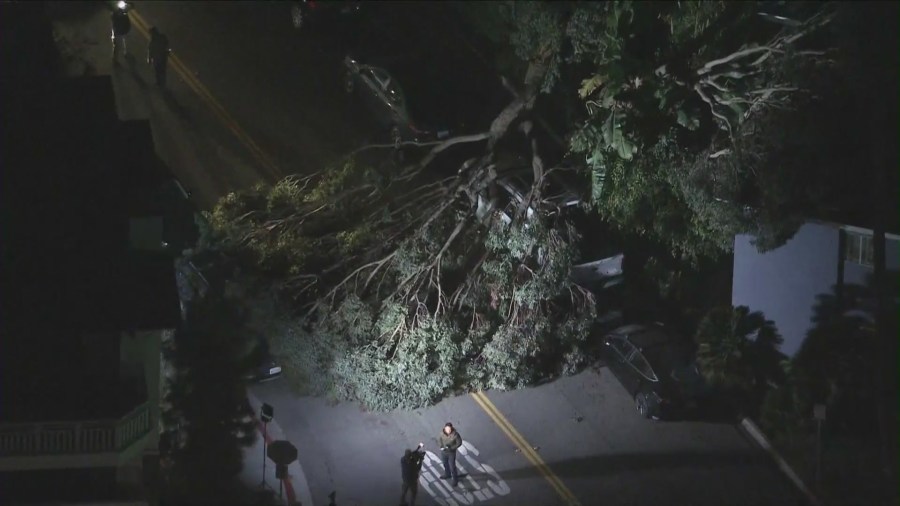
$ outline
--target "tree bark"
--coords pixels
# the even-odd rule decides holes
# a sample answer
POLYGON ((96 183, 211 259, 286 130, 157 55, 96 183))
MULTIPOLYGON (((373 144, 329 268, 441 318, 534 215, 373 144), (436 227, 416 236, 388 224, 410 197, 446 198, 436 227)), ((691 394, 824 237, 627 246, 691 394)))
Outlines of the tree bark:
POLYGON ((859 97, 859 109, 864 124, 868 125, 868 160, 871 172, 871 194, 866 201, 872 205, 873 231, 873 275, 872 286, 876 300, 874 357, 876 390, 876 411, 879 436, 880 465, 885 483, 883 489, 888 496, 895 496, 897 489, 897 336, 893 334, 889 311, 895 310, 892 293, 897 287, 888 285, 886 264, 885 235, 889 213, 894 216, 898 209, 889 209, 890 193, 898 190, 887 183, 889 171, 897 171, 898 105, 896 91, 898 84, 898 73, 896 65, 897 30, 895 21, 898 14, 897 4, 866 2, 854 7, 851 16, 855 39, 851 54, 855 71, 859 97), (885 54, 872 48, 888 48, 885 54))
POLYGON ((532 106, 536 97, 539 92, 545 76, 548 69, 546 64, 542 62, 532 62, 529 66, 525 78, 524 89, 522 93, 516 96, 511 103, 504 108, 492 123, 489 131, 491 136, 489 144, 489 149, 493 149, 500 138, 504 136, 514 121, 518 119, 524 111, 529 110, 532 106))
MULTIPOLYGON (((872 190, 874 209, 873 236, 873 265, 874 269, 872 284, 876 301, 876 341, 875 348, 876 358, 875 377, 877 401, 876 409, 880 441, 880 461, 882 473, 889 482, 896 479, 896 438, 897 428, 893 422, 892 410, 896 412, 896 392, 897 382, 896 367, 897 351, 896 342, 897 336, 892 334, 889 313, 892 298, 887 280, 885 227, 888 197, 885 193, 888 189, 885 179, 885 171, 894 166, 887 163, 889 156, 885 156, 885 149, 892 144, 885 131, 888 127, 886 123, 874 119, 872 123, 873 131, 871 138, 876 141, 871 150, 872 155, 873 185, 872 190)), ((896 491, 896 487, 891 483, 890 488, 896 491)))

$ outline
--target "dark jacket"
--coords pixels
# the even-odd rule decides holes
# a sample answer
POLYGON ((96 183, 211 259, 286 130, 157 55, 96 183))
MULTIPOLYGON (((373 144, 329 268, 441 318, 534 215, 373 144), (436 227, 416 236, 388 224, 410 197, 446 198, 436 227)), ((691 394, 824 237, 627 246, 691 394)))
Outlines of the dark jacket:
POLYGON ((111 19, 113 33, 117 36, 123 36, 129 33, 131 26, 130 19, 126 11, 116 9, 112 14, 111 19))
POLYGON ((455 452, 462 444, 462 439, 460 435, 454 428, 449 435, 448 435, 441 431, 440 438, 440 444, 444 451, 455 452))
POLYGON ((163 34, 159 32, 151 32, 151 38, 148 47, 148 61, 154 64, 164 64, 166 63, 169 51, 169 47, 168 38, 163 34))
POLYGON ((404 482, 412 484, 417 482, 418 478, 425 455, 425 453, 417 450, 404 455, 401 459, 401 469, 403 480, 404 482))

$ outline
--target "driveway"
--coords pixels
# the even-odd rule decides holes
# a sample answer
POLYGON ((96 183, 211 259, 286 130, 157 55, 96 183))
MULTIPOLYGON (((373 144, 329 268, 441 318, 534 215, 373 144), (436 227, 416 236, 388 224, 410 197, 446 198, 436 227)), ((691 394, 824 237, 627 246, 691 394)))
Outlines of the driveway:
POLYGON ((698 422, 655 422, 638 418, 630 400, 612 375, 605 370, 589 371, 534 388, 513 392, 488 392, 486 402, 469 395, 452 398, 428 409, 381 414, 369 413, 350 403, 332 405, 321 399, 294 396, 283 381, 254 386, 254 394, 276 407, 276 417, 287 436, 300 450, 299 458, 317 504, 327 504, 327 494, 336 490, 337 506, 397 504, 400 486, 399 459, 404 449, 423 441, 430 452, 420 479, 420 503, 450 505, 547 505, 562 504, 605 505, 731 505, 796 505, 800 496, 765 455, 733 425, 698 422), (452 492, 447 482, 435 478, 440 472, 436 436, 445 422, 453 422, 467 443, 458 460, 462 472, 469 473, 452 492))

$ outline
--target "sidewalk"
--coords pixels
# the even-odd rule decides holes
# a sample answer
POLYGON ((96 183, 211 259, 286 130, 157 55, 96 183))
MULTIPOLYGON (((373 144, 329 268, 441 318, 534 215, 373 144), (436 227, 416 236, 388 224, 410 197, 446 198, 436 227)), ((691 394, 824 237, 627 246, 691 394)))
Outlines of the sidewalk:
MULTIPOLYGON (((282 497, 286 506, 313 506, 314 504, 307 480, 298 460, 288 466, 288 478, 283 481, 282 497)), ((244 466, 241 476, 242 482, 251 487, 260 487, 263 481, 263 424, 257 420, 260 435, 255 444, 244 451, 244 466)), ((265 480, 266 486, 273 490, 277 498, 279 490, 279 481, 275 476, 275 463, 266 458, 265 467, 265 480)), ((277 421, 273 420, 266 426, 266 444, 276 440, 283 440, 287 439, 277 421)), ((255 395, 248 390, 247 395, 251 406, 255 413, 259 414, 262 403, 255 395)))
MULTIPOLYGON (((199 209, 211 209, 220 197, 232 191, 250 187, 265 179, 249 152, 181 76, 170 59, 168 82, 165 90, 158 89, 153 83, 152 71, 146 61, 147 39, 135 28, 136 18, 132 20, 133 27, 127 38, 128 56, 113 64, 111 53, 109 10, 101 2, 48 2, 48 13, 52 20, 56 39, 64 54, 65 74, 70 77, 89 75, 110 77, 115 91, 118 114, 121 120, 150 121, 157 155, 180 183, 192 192, 192 200, 199 209)), ((172 46, 173 55, 177 55, 188 42, 179 40, 172 46)), ((163 25, 164 32, 169 28, 163 25)))

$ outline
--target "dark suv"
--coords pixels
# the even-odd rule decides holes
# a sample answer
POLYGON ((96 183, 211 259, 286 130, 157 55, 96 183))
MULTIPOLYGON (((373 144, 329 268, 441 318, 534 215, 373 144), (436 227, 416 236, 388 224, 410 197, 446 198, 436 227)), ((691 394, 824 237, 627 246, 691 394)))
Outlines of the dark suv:
POLYGON ((660 324, 639 324, 620 327, 607 334, 603 339, 603 354, 607 365, 634 400, 636 409, 642 417, 656 419, 676 417, 698 407, 699 402, 708 394, 708 388, 693 360, 692 348, 689 343, 672 335, 660 324))

